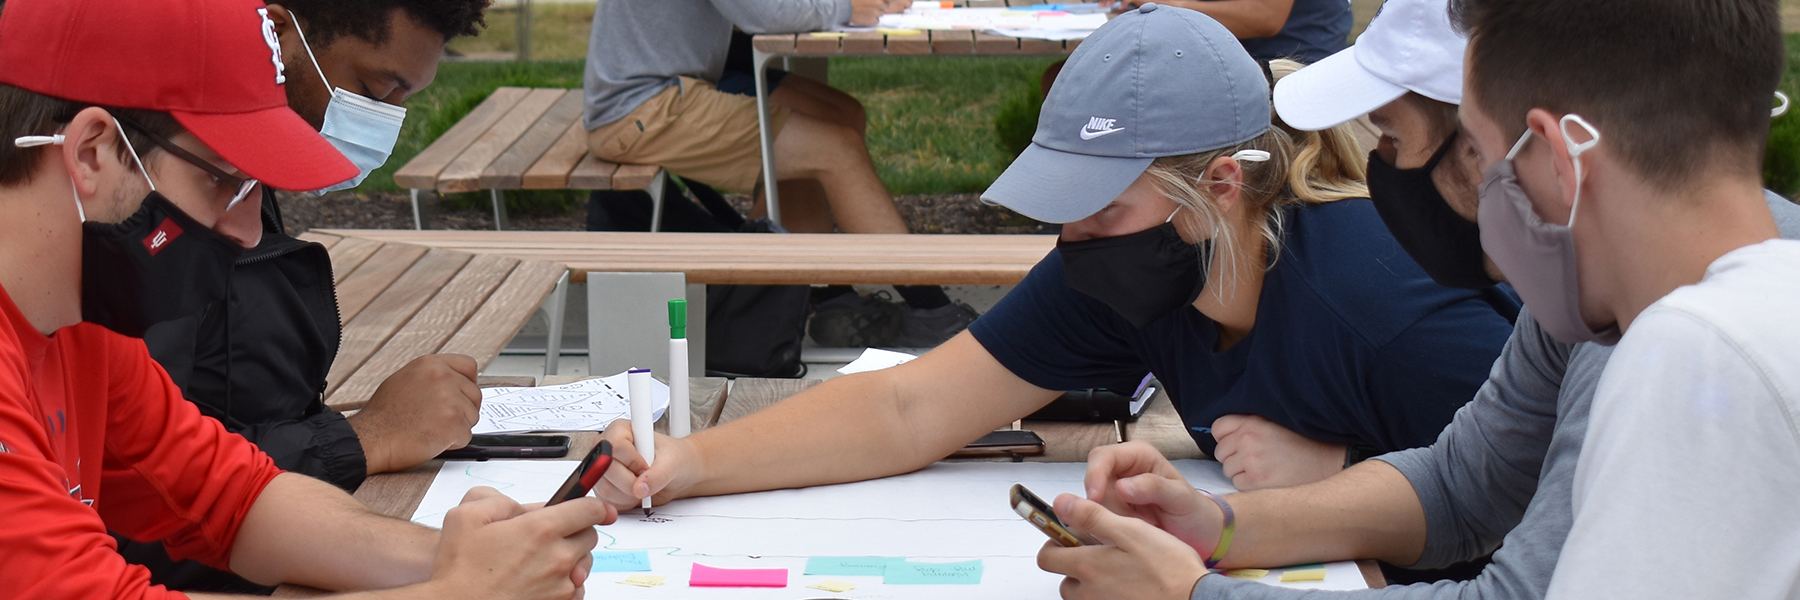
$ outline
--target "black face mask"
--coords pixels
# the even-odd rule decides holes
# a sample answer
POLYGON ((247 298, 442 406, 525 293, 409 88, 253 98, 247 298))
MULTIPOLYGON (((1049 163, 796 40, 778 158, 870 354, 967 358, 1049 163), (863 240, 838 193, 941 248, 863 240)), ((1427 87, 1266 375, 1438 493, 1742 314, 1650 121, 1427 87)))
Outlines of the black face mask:
POLYGON ((83 224, 82 320, 96 323, 122 335, 141 338, 151 325, 200 313, 207 305, 226 298, 232 265, 243 252, 242 247, 215 231, 196 222, 160 194, 152 190, 137 212, 119 224, 87 222, 83 224))
POLYGON ((1210 239, 1198 247, 1182 240, 1172 222, 1130 235, 1076 242, 1058 241, 1057 248, 1064 261, 1066 285, 1105 304, 1139 329, 1196 300, 1206 284, 1201 268, 1201 253, 1210 254, 1210 239))
POLYGON ((1452 148, 1457 136, 1452 134, 1422 167, 1414 169, 1398 169, 1371 152, 1368 165, 1367 180, 1371 198, 1380 216, 1397 242, 1434 281, 1443 286, 1474 289, 1491 286, 1496 283, 1486 272, 1478 225, 1456 213, 1447 203, 1435 186, 1431 173, 1452 148))

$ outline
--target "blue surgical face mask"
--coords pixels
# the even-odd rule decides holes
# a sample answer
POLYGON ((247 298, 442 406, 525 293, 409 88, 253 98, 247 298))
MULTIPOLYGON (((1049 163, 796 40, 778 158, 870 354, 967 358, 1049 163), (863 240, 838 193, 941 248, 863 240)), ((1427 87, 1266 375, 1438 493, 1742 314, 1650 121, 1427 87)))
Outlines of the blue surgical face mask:
POLYGON ((296 30, 321 80, 332 92, 320 134, 359 169, 358 175, 347 181, 315 191, 323 193, 357 187, 373 170, 385 164, 397 142, 407 109, 331 86, 317 62, 301 28, 296 24, 296 30))

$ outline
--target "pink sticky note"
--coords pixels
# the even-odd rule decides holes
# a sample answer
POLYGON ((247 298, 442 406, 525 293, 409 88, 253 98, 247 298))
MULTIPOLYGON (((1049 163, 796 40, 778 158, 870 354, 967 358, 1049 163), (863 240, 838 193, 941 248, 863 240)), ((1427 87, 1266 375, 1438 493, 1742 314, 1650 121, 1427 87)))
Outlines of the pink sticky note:
POLYGON ((689 581, 691 587, 787 587, 787 569, 730 569, 710 567, 694 562, 689 581))

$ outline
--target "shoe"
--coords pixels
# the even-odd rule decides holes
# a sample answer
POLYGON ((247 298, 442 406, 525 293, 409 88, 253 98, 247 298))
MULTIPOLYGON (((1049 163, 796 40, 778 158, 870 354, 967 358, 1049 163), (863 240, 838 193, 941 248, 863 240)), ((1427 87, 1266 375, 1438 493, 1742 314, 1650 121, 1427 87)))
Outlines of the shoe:
POLYGON ((808 325, 809 334, 817 344, 827 347, 874 347, 891 345, 900 333, 905 307, 887 300, 886 292, 878 292, 870 298, 851 293, 818 303, 808 325))
POLYGON ((950 339, 968 327, 980 315, 968 305, 958 302, 952 302, 951 304, 933 309, 907 309, 898 336, 894 342, 895 346, 907 348, 933 348, 950 339))

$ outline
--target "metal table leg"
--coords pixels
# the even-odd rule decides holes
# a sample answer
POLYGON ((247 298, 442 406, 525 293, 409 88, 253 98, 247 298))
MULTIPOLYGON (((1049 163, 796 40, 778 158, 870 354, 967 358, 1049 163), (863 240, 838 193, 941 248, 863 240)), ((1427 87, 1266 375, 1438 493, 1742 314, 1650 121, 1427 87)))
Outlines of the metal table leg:
POLYGON ((545 375, 558 375, 562 345, 567 293, 569 282, 569 274, 566 270, 558 280, 550 297, 543 308, 546 313, 547 332, 546 343, 545 375))
POLYGON ((497 189, 490 190, 493 206, 495 222, 495 230, 500 231, 505 229, 508 219, 503 197, 501 190, 497 189))
POLYGON ((422 222, 419 201, 419 189, 410 189, 411 206, 413 216, 415 223, 415 230, 422 230, 422 222))
POLYGON ((769 120, 768 87, 766 71, 769 62, 777 57, 757 49, 753 49, 753 69, 758 114, 759 134, 763 172, 763 188, 768 217, 774 223, 780 226, 781 222, 776 180, 776 175, 773 156, 773 137, 769 120))

